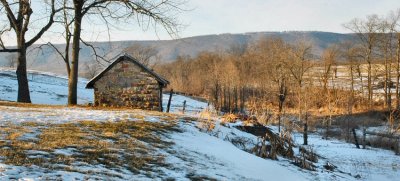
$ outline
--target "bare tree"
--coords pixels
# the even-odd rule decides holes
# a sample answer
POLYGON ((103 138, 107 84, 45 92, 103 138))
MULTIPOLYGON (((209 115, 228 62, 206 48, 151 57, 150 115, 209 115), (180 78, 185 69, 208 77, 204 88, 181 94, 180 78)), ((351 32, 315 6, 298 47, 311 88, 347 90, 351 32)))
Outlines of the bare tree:
MULTIPOLYGON (((393 131, 394 123, 394 112, 392 109, 392 90, 393 86, 392 77, 392 66, 395 61, 396 53, 396 35, 398 31, 398 25, 400 18, 400 9, 396 12, 391 12, 386 18, 382 20, 380 30, 380 35, 381 37, 379 42, 380 48, 383 53, 385 67, 385 80, 384 84, 385 96, 385 103, 389 114, 388 121, 393 131)), ((398 97, 398 92, 396 92, 396 100, 398 97)), ((397 86, 395 90, 398 90, 397 86)), ((397 74, 400 74, 398 71, 397 74)), ((397 110, 397 104, 396 107, 397 110)))
POLYGON ((345 27, 354 32, 357 36, 364 50, 364 59, 367 63, 368 64, 367 71, 367 77, 368 105, 370 109, 372 106, 373 98, 372 75, 372 70, 373 52, 377 45, 378 38, 378 34, 380 22, 380 18, 376 15, 369 15, 371 16, 367 16, 366 20, 356 19, 354 19, 348 23, 344 25, 345 27))
POLYGON ((281 39, 276 39, 272 41, 274 47, 272 50, 274 51, 272 55, 274 55, 273 57, 271 69, 271 74, 272 80, 276 85, 277 90, 278 108, 278 126, 279 124, 278 130, 280 133, 281 129, 281 122, 284 105, 288 92, 289 82, 290 76, 289 72, 287 68, 287 62, 288 64, 290 58, 289 57, 288 52, 290 52, 290 46, 287 44, 281 39))
MULTIPOLYGON (((373 105, 373 94, 372 77, 373 79, 372 72, 372 62, 374 59, 374 51, 377 47, 378 38, 379 38, 378 34, 380 26, 381 19, 376 15, 367 16, 366 20, 354 19, 352 21, 345 25, 345 27, 354 32, 357 36, 360 42, 363 47, 364 53, 364 59, 367 63, 367 75, 368 107, 371 109, 373 105)), ((363 120, 363 130, 365 133, 366 126, 363 120)), ((365 149, 365 142, 363 142, 363 149, 365 149)))
POLYGON ((258 66, 265 72, 259 71, 258 73, 263 77, 262 81, 267 82, 272 84, 271 88, 276 96, 276 99, 278 103, 278 116, 277 114, 278 122, 278 127, 279 133, 281 130, 281 119, 285 101, 288 93, 289 82, 290 77, 290 73, 288 69, 288 65, 290 62, 290 55, 291 47, 285 42, 280 38, 273 38, 269 38, 261 39, 257 42, 253 51, 257 54, 255 58, 262 61, 258 66), (264 64, 266 66, 259 66, 264 64))
POLYGON ((307 138, 308 118, 308 114, 306 109, 305 119, 306 120, 302 121, 303 111, 303 107, 306 108, 309 106, 303 103, 303 86, 305 78, 305 74, 309 71, 312 66, 311 62, 309 61, 313 58, 312 51, 312 44, 303 40, 298 42, 292 46, 292 61, 288 66, 290 72, 297 86, 298 103, 299 121, 304 123, 304 145, 308 144, 307 138))
POLYGON ((26 62, 27 48, 31 46, 34 43, 51 27, 54 22, 54 16, 61 9, 56 9, 54 0, 46 1, 41 3, 49 8, 47 18, 42 17, 41 19, 47 19, 47 23, 34 35, 28 40, 26 40, 26 34, 32 23, 31 20, 32 14, 34 13, 31 2, 27 0, 11 1, 4 0, 0 0, 0 9, 3 14, 7 16, 8 24, 6 28, 0 31, 0 45, 1 49, 0 52, 18 52, 17 69, 16 71, 18 83, 18 96, 17 101, 22 102, 31 103, 28 81, 27 76, 27 67, 26 62), (6 47, 1 36, 5 33, 10 31, 14 31, 16 38, 17 47, 11 49, 6 47))
POLYGON ((353 107, 355 103, 355 86, 356 82, 355 81, 357 77, 360 78, 361 83, 361 87, 363 86, 362 83, 362 78, 360 69, 360 65, 362 56, 360 55, 361 53, 360 47, 358 47, 355 43, 348 41, 340 43, 339 57, 344 60, 349 63, 348 64, 347 68, 348 70, 348 74, 350 78, 350 89, 351 93, 349 97, 347 111, 348 109, 348 114, 352 114, 353 110, 353 107))
POLYGON ((390 19, 389 17, 387 18, 382 18, 379 25, 377 43, 377 54, 379 58, 380 59, 384 60, 384 65, 383 70, 384 80, 378 83, 383 83, 384 95, 384 107, 388 109, 389 113, 390 112, 392 107, 391 103, 392 103, 391 91, 392 83, 391 79, 392 75, 392 60, 394 56, 393 42, 395 34, 394 34, 396 23, 397 23, 395 19, 390 19))
POLYGON ((82 41, 81 36, 83 19, 86 17, 98 18, 102 20, 106 25, 108 27, 114 24, 129 22, 136 20, 143 27, 147 27, 152 26, 156 28, 160 25, 172 36, 177 35, 179 25, 176 20, 176 13, 182 10, 181 7, 184 2, 177 0, 165 0, 161 1, 155 0, 146 1, 138 0, 73 0, 68 9, 72 9, 73 23, 71 23, 72 43, 72 55, 69 79, 68 104, 73 105, 77 104, 77 88, 79 61, 80 42, 82 41))
POLYGON ((395 88, 396 86, 395 95, 395 108, 398 109, 400 108, 400 88, 399 90, 400 82, 400 28, 399 30, 400 22, 400 9, 397 9, 399 10, 393 12, 393 11, 388 14, 387 20, 389 25, 389 31, 393 39, 390 41, 395 41, 390 45, 394 47, 391 48, 391 53, 393 57, 393 61, 395 64, 395 73, 396 71, 395 78, 395 88))
POLYGON ((321 76, 323 83, 323 97, 327 96, 328 108, 329 113, 329 117, 330 118, 325 121, 326 129, 326 133, 325 138, 327 139, 329 135, 329 131, 332 120, 333 108, 332 104, 334 97, 332 92, 335 91, 334 80, 333 82, 333 77, 337 77, 332 74, 336 74, 336 63, 339 55, 339 49, 337 45, 331 45, 331 46, 324 50, 322 57, 324 68, 324 69, 321 76), (329 86, 329 79, 331 79, 331 86, 329 86), (330 88, 328 90, 328 87, 332 87, 330 88))

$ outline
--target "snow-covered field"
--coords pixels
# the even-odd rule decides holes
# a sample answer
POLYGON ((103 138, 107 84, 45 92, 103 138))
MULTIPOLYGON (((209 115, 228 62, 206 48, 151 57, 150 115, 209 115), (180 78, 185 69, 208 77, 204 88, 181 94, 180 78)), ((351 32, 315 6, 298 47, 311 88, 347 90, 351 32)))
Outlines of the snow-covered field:
MULTIPOLYGON (((68 86, 68 82, 67 77, 55 75, 56 74, 34 71, 28 71, 28 77, 32 103, 36 104, 67 105, 68 86)), ((0 100, 17 101, 17 90, 18 84, 16 75, 14 69, 0 67, 0 100)), ((93 89, 84 89, 87 79, 80 78, 78 85, 78 103, 81 104, 92 102, 93 98, 93 89)))
MULTIPOLYGON (((171 114, 138 110, 101 110, 89 108, 79 108, 44 106, 0 106, 0 180, 149 180, 294 180, 398 180, 400 176, 400 156, 396 156, 393 152, 374 148, 356 149, 354 145, 337 140, 325 140, 316 134, 311 134, 309 140, 310 146, 320 157, 315 171, 304 170, 294 165, 291 160, 281 157, 276 160, 263 159, 245 151, 257 144, 257 137, 236 129, 233 124, 220 124, 220 118, 212 116, 216 126, 206 132, 202 127, 203 118, 209 118, 200 113, 206 108, 207 104, 182 96, 174 95, 172 101, 171 114), (338 167, 333 171, 326 170, 323 166, 328 162, 338 167), (247 140, 245 145, 233 144, 233 140, 247 140), (185 114, 180 113, 184 99, 187 105, 185 114), (132 157, 136 152, 140 153, 141 157, 132 157), (95 152, 100 158, 92 157, 95 152), (65 137, 57 138, 58 133, 65 137), (126 129, 131 126, 136 129, 126 129), (143 128, 145 132, 139 132, 143 128)), ((32 99, 34 103, 65 105, 66 98, 56 99, 67 95, 66 79, 37 72, 31 82, 32 99)), ((12 71, 0 70, 0 100, 16 100, 16 80, 12 76, 12 71)), ((85 81, 79 83, 80 103, 92 102, 92 91, 84 89, 85 81)), ((301 144, 303 136, 294 132, 294 139, 297 144, 301 144)), ((164 95, 163 105, 167 104, 168 96, 164 95)), ((298 153, 297 147, 294 153, 298 153)))

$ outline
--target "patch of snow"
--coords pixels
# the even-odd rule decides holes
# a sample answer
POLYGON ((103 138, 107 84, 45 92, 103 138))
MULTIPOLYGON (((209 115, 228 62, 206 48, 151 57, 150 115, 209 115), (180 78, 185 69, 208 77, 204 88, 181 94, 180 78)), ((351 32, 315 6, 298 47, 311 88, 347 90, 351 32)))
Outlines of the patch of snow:
MULTIPOLYGON (((188 97, 176 94, 173 94, 171 101, 170 112, 173 113, 182 113, 183 109, 183 102, 186 101, 186 105, 185 112, 186 115, 197 115, 206 108, 207 108, 208 104, 207 103, 196 100, 193 99, 188 97)), ((163 94, 163 101, 162 99, 163 105, 163 109, 164 111, 168 108, 167 107, 169 96, 169 94, 163 94)))
POLYGON ((77 149, 73 148, 66 148, 64 149, 56 149, 52 152, 55 154, 57 154, 67 156, 71 156, 73 155, 75 150, 77 149))
POLYGON ((39 123, 52 123, 56 124, 68 122, 88 120, 99 121, 110 121, 133 120, 138 120, 137 115, 142 115, 143 111, 139 110, 123 111, 113 111, 95 110, 91 110, 80 108, 62 108, 58 109, 50 108, 34 108, 16 107, 0 106, 0 112, 1 110, 0 119, 2 121, 0 124, 4 124, 8 122, 16 123, 31 122, 33 121, 39 123))
MULTIPOLYGON (((350 178, 355 179, 354 177, 358 175, 360 176, 362 180, 397 180, 400 176, 400 157, 395 155, 392 151, 374 148, 362 149, 357 149, 355 145, 334 139, 327 140, 323 139, 318 135, 310 134, 308 140, 311 148, 316 151, 317 154, 323 157, 319 162, 319 164, 324 164, 328 161, 337 167, 343 172, 351 174, 350 178)), ((303 140, 302 134, 295 134, 294 138, 297 143, 301 144, 303 140)))
POLYGON ((176 144, 176 149, 180 151, 179 154, 185 158, 171 158, 170 161, 174 160, 188 172, 192 169, 199 175, 205 175, 214 178, 224 180, 304 180, 308 180, 305 176, 288 169, 285 167, 278 164, 278 162, 261 158, 236 148, 233 144, 202 132, 193 126, 188 125, 184 125, 185 132, 174 134, 172 137, 176 144), (191 163, 182 164, 182 159, 189 159, 191 163))

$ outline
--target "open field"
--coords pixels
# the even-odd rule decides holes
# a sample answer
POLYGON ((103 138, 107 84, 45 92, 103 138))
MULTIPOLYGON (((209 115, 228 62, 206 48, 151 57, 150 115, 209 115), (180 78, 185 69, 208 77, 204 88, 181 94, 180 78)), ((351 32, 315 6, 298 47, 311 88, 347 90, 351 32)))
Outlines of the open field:
MULTIPOLYGON (((328 86, 331 88, 349 90, 351 89, 351 78, 350 65, 335 65, 331 67, 331 71, 328 78, 328 86)), ((371 69, 372 77, 372 83, 374 91, 374 100, 383 100, 384 95, 385 91, 383 85, 385 78, 384 65, 382 64, 376 63, 372 65, 372 71, 371 69)), ((356 69, 358 68, 354 64, 353 71, 354 90, 367 96, 367 76, 368 78, 367 69, 368 64, 361 64, 359 67, 359 73, 356 69)), ((324 72, 324 67, 320 66, 315 66, 307 73, 307 77, 312 80, 314 86, 315 85, 322 86, 323 84, 321 77, 323 76, 324 72)), ((390 79, 394 84, 396 81, 396 75, 395 64, 392 64, 391 75, 390 79)), ((392 94, 395 94, 395 88, 393 84, 390 90, 392 94)))

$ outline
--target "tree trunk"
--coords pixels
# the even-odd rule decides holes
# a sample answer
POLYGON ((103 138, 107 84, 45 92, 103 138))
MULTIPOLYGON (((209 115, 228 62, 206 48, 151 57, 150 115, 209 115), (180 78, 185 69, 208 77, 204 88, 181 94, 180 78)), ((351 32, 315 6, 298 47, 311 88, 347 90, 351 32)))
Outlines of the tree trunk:
POLYGON ((371 59, 372 49, 372 45, 369 45, 367 53, 367 62, 368 64, 367 75, 368 73, 367 78, 368 94, 368 108, 371 109, 373 105, 372 103, 373 101, 373 97, 372 80, 372 64, 371 59))
POLYGON ((18 61, 16 73, 18 82, 18 96, 17 100, 18 102, 31 103, 29 87, 27 76, 26 57, 26 48, 24 43, 19 43, 21 44, 17 46, 20 50, 18 54, 18 61))
POLYGON ((364 86, 363 77, 361 71, 361 66, 359 63, 357 66, 357 72, 358 76, 360 79, 360 85, 361 83, 360 89, 361 93, 363 96, 361 96, 362 102, 364 101, 364 95, 365 95, 364 90, 364 86))
POLYGON ((240 104, 240 112, 243 113, 244 113, 245 101, 245 96, 246 90, 243 86, 241 89, 240 104))
POLYGON ((303 140, 303 145, 308 145, 308 127, 307 120, 304 124, 303 140))
POLYGON ((283 80, 281 80, 279 84, 279 93, 278 97, 279 101, 278 114, 278 130, 280 133, 281 129, 281 121, 282 113, 284 102, 286 98, 286 92, 287 90, 285 86, 285 81, 283 80))
POLYGON ((371 62, 368 62, 367 78, 368 94, 368 104, 370 110, 372 107, 373 96, 372 83, 372 67, 371 62))
POLYGON ((81 27, 82 15, 82 7, 83 3, 77 2, 74 1, 75 11, 75 16, 73 37, 72 48, 72 52, 71 71, 69 77, 68 86, 69 90, 68 91, 68 105, 76 105, 77 103, 77 88, 79 60, 80 42, 81 27))
POLYGON ((219 108, 219 84, 217 83, 215 84, 214 97, 214 102, 215 108, 218 112, 219 108))
POLYGON ((388 63, 387 52, 385 48, 385 54, 384 52, 385 56, 384 67, 385 71, 384 80, 385 81, 384 84, 384 108, 386 108, 390 109, 389 106, 390 106, 389 103, 389 94, 388 90, 389 86, 388 83, 389 79, 388 74, 388 63))
POLYGON ((223 92, 223 105, 222 110, 225 114, 226 113, 227 105, 227 97, 226 88, 224 85, 223 92))
POLYGON ((302 105, 301 107, 302 101, 302 97, 301 99, 302 93, 302 87, 301 82, 299 82, 298 99, 298 107, 299 105, 298 109, 299 113, 298 111, 298 121, 301 122, 302 122, 302 105))
POLYGON ((278 131, 280 134, 281 130, 281 117, 283 106, 283 102, 280 98, 279 102, 278 115, 278 131))
POLYGON ((228 112, 231 113, 232 113, 232 107, 231 96, 232 98, 231 93, 231 89, 229 86, 228 93, 228 112))
POLYGON ((352 111, 354 103, 354 71, 353 73, 354 69, 353 71, 354 67, 352 66, 354 66, 352 62, 350 66, 351 82, 351 92, 350 99, 348 107, 348 114, 352 114, 352 111))
POLYGON ((399 109, 400 107, 400 94, 399 90, 400 82, 400 33, 398 34, 397 35, 397 44, 396 57, 397 61, 396 68, 396 96, 395 94, 396 100, 396 109, 399 109))
POLYGON ((234 89, 234 113, 238 113, 238 90, 236 86, 234 89))

